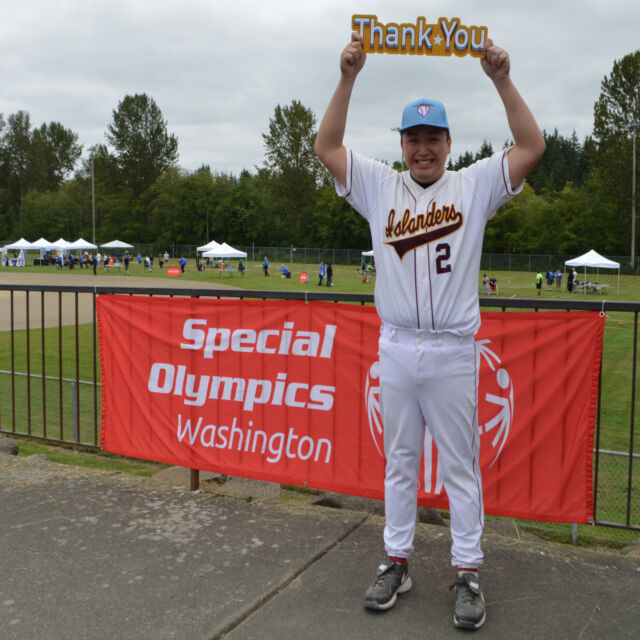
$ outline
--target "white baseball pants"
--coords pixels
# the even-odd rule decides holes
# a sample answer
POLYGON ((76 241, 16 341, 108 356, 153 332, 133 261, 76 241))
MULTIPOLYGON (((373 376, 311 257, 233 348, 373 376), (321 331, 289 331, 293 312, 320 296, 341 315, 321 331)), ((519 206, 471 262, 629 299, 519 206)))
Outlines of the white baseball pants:
POLYGON ((384 532, 385 549, 388 555, 407 558, 413 550, 420 465, 425 439, 425 423, 438 449, 438 461, 449 500, 452 542, 452 564, 457 567, 474 568, 482 564, 483 556, 480 544, 484 523, 481 476, 479 465, 479 441, 477 407, 478 369, 474 336, 458 337, 448 333, 400 329, 383 324, 379 345, 381 389, 381 407, 384 426, 384 443, 386 459, 385 484, 385 502, 386 524, 384 532))

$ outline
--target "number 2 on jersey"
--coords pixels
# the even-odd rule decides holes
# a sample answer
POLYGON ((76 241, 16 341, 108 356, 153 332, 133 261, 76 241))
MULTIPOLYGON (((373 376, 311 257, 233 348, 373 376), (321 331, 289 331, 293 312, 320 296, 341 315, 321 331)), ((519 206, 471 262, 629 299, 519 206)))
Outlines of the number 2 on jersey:
POLYGON ((450 273, 452 269, 450 264, 446 263, 451 257, 451 251, 449 243, 440 243, 435 248, 438 255, 436 259, 436 272, 439 274, 450 273))

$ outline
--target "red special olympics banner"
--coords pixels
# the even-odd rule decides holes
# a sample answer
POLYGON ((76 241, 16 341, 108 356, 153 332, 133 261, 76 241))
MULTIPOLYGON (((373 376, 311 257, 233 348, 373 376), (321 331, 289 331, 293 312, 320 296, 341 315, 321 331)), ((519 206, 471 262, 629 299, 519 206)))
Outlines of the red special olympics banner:
MULTIPOLYGON (((383 499, 384 464, 379 396, 377 343, 380 321, 373 307, 320 302, 219 300, 101 295, 97 298, 102 381, 102 415, 101 442, 106 451, 193 468, 383 499)), ((538 520, 587 522, 592 515, 592 449, 604 319, 591 312, 491 313, 483 313, 483 325, 476 338, 480 369, 479 422, 485 507, 487 513, 538 520)), ((437 453, 427 430, 418 500, 422 505, 449 508, 438 467, 437 453)))

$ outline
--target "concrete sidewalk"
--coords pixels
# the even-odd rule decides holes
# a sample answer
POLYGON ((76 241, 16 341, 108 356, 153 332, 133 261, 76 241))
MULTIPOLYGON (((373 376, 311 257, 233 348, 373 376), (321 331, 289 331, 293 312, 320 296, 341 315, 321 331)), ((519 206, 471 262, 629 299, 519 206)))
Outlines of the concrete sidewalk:
MULTIPOLYGON (((366 611, 361 602, 381 557, 382 518, 358 511, 282 503, 276 488, 252 495, 236 485, 235 496, 223 495, 213 485, 190 494, 187 470, 169 470, 153 480, 59 465, 38 456, 23 458, 0 454, 0 637, 4 639, 147 638, 229 639, 302 639, 455 638, 468 633, 452 627, 453 594, 447 590, 455 577, 448 562, 450 541, 447 527, 418 524, 416 551, 410 562, 414 588, 400 597, 397 607, 383 614, 366 611)), ((489 620, 475 636, 500 639, 527 638, 636 638, 640 627, 640 555, 583 551, 549 543, 489 533, 485 537, 486 566, 483 572, 489 620)))

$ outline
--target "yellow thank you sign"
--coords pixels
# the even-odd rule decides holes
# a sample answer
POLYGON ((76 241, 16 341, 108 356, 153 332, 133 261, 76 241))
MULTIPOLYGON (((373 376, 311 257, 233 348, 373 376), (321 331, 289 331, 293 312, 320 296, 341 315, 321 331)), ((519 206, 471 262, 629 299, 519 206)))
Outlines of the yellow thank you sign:
POLYGON ((367 53, 378 53, 447 56, 454 54, 458 56, 470 55, 477 58, 482 58, 488 31, 486 26, 465 26, 459 18, 439 18, 436 23, 431 24, 423 17, 418 17, 414 23, 381 23, 375 15, 352 15, 352 30, 359 33, 363 39, 363 50, 367 53))

